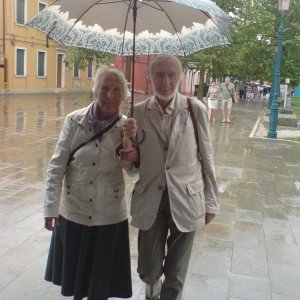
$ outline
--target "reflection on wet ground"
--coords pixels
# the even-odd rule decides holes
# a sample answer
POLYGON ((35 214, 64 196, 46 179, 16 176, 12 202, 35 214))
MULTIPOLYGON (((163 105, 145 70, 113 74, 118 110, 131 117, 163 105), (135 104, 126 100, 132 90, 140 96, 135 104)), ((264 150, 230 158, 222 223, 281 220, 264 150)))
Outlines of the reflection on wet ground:
MULTIPOLYGON (((274 140, 248 138, 263 107, 263 103, 246 103, 240 102, 233 107, 232 124, 222 124, 220 114, 215 122, 210 122, 210 127, 215 154, 215 161, 221 199, 221 212, 212 224, 198 231, 184 294, 184 300, 229 299, 300 299, 300 163, 299 158, 300 144, 274 140)), ((43 230, 42 204, 43 200, 43 186, 47 165, 52 154, 66 114, 89 103, 88 94, 54 94, 48 95, 14 95, 0 96, 0 226, 0 299, 9 299, 51 300, 62 299, 58 288, 43 281, 43 272, 49 244, 49 233, 43 230)), ((134 295, 131 299, 138 300, 143 299, 143 287, 136 274, 136 265, 137 253, 136 246, 137 230, 130 227, 134 295)), ((133 180, 127 178, 128 195, 132 189, 133 180)), ((128 106, 126 102, 121 109, 127 115, 128 106)), ((140 100, 145 96, 137 95, 140 100)))
MULTIPOLYGON (((19 173, 17 177, 29 180, 43 180, 46 168, 54 148, 66 114, 72 111, 88 105, 90 101, 87 94, 83 94, 47 95, 35 95, 1 96, 0 107, 0 122, 1 164, 20 167, 24 172, 23 174, 19 173)), ((127 104, 122 105, 122 111, 127 115, 127 104)))

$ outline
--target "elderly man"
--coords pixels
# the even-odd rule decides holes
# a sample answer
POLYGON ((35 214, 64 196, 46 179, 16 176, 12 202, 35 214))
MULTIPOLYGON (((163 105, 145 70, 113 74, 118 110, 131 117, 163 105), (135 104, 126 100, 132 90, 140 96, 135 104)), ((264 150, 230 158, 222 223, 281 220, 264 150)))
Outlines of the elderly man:
POLYGON ((222 123, 226 123, 225 122, 229 123, 231 122, 230 118, 233 101, 236 101, 235 89, 234 85, 230 82, 230 77, 226 77, 224 83, 221 84, 220 89, 220 96, 222 100, 222 114, 223 116, 222 123))
POLYGON ((186 97, 178 93, 178 88, 182 74, 182 67, 180 62, 176 57, 164 54, 156 57, 149 65, 149 76, 155 95, 134 107, 139 137, 145 134, 145 140, 139 145, 140 161, 135 163, 139 174, 139 179, 136 183, 133 191, 131 205, 132 225, 139 228, 138 241, 138 272, 140 277, 146 284, 146 299, 175 300, 181 299, 183 287, 188 267, 196 228, 212 221, 219 208, 218 202, 219 198, 214 168, 213 153, 207 121, 207 114, 205 106, 199 101, 191 98, 190 109, 186 97), (192 119, 191 108, 195 122, 194 126, 192 119), (164 274, 164 282, 160 281, 164 274))

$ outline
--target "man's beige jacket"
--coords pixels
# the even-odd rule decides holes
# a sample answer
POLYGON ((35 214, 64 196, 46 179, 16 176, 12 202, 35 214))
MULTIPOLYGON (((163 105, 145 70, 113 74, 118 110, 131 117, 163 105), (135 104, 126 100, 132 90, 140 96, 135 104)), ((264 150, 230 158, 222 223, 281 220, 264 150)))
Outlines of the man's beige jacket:
POLYGON ((219 196, 214 167, 213 152, 207 120, 207 114, 205 106, 198 100, 192 98, 192 105, 197 123, 201 162, 197 153, 197 143, 195 137, 193 124, 190 116, 186 98, 178 93, 174 99, 175 103, 173 115, 170 142, 167 144, 154 96, 136 105, 134 113, 137 121, 138 137, 142 137, 142 131, 145 131, 145 141, 139 146, 140 154, 140 165, 138 169, 139 178, 134 187, 131 204, 132 225, 143 230, 148 230, 154 223, 163 191, 167 187, 169 195, 170 206, 173 219, 179 230, 183 232, 193 231, 199 226, 204 224, 205 212, 218 214, 219 206, 219 196))

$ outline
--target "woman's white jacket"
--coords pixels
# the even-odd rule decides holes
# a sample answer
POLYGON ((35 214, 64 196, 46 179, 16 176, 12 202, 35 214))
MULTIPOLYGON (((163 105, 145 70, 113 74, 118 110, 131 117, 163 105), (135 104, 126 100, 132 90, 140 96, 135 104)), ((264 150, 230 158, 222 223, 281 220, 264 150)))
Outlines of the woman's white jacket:
POLYGON ((120 222, 127 219, 127 204, 125 196, 125 186, 122 167, 127 166, 127 164, 120 161, 115 151, 122 142, 122 123, 126 117, 123 115, 121 120, 117 122, 115 126, 106 133, 100 141, 96 139, 81 148, 75 153, 74 158, 67 168, 67 163, 72 150, 95 134, 87 117, 89 106, 73 112, 67 115, 54 153, 48 166, 45 190, 44 217, 57 217, 59 214, 71 221, 81 224, 89 226, 112 224, 120 222))

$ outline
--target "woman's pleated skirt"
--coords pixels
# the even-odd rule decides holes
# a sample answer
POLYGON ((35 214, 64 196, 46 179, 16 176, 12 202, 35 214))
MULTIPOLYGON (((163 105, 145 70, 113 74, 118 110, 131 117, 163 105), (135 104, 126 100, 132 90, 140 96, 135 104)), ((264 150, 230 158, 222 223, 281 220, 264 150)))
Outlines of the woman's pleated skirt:
POLYGON ((74 300, 80 300, 86 297, 90 300, 105 300, 110 297, 129 298, 132 296, 132 289, 130 259, 129 238, 128 220, 116 224, 90 227, 71 222, 60 216, 59 219, 59 225, 55 227, 52 236, 46 269, 45 280, 61 286, 61 293, 65 296, 74 296, 74 300))

